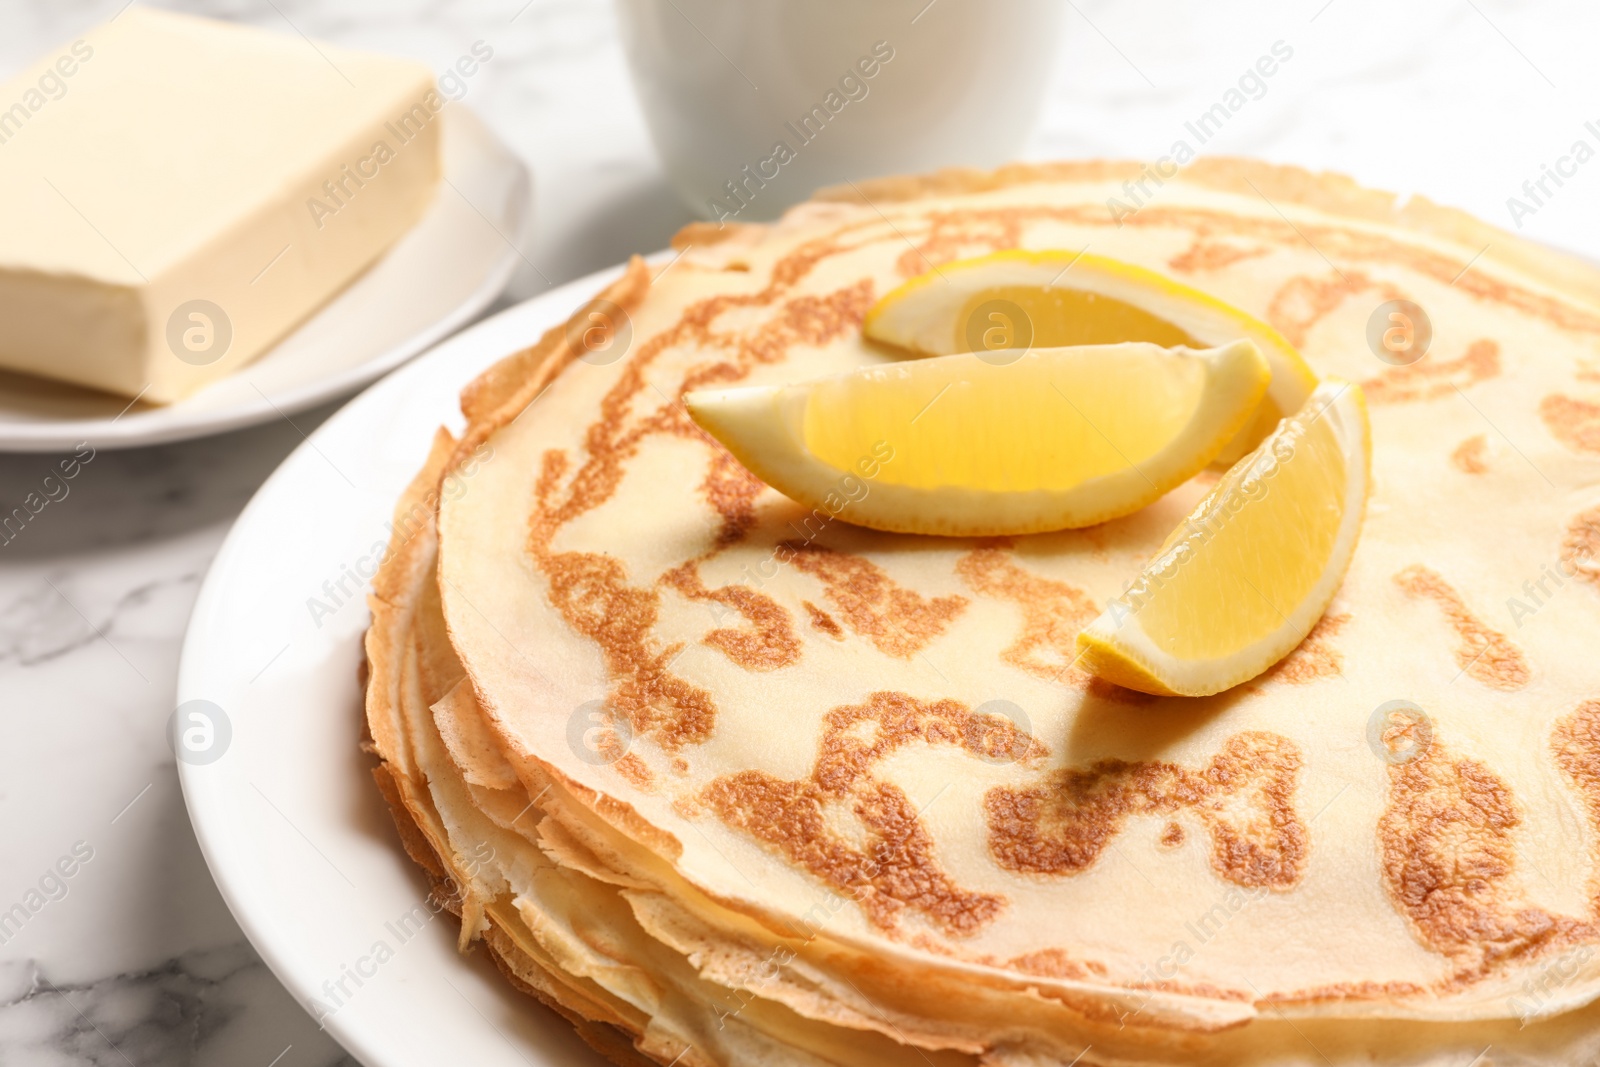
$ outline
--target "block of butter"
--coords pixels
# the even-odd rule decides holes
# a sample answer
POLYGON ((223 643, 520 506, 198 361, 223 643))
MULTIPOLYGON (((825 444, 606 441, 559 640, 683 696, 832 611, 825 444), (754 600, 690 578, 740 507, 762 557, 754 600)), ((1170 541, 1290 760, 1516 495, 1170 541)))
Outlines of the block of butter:
POLYGON ((258 356, 359 275, 423 215, 440 178, 441 101, 428 70, 415 62, 354 52, 290 36, 133 6, 86 36, 51 53, 0 90, 0 368, 54 378, 159 404, 174 401, 258 356))

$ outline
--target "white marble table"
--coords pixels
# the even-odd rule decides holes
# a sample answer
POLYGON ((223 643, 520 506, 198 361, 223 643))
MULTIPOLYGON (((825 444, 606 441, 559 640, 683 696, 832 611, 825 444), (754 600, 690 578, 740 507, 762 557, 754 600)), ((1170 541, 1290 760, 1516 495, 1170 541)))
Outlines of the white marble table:
MULTIPOLYGON (((17 933, 0 936, 0 1064, 310 1066, 346 1060, 262 966, 229 915, 194 844, 163 730, 172 708, 178 648, 196 589, 229 524, 264 477, 332 408, 208 441, 123 453, 99 452, 61 500, 0 553, 0 910, 26 897, 64 856, 91 854, 17 933)), ((1277 40, 1294 56, 1204 149, 1344 170, 1375 186, 1420 191, 1511 227, 1507 201, 1582 138, 1600 148, 1600 71, 1586 52, 1600 36, 1600 12, 1590 0, 1383 0, 1071 1, 1060 49, 1061 65, 1031 157, 1127 156, 1155 160, 1277 40)), ((444 4, 405 0, 191 0, 191 9, 349 44, 412 54, 441 69, 481 39, 495 50, 466 97, 535 167, 538 223, 511 291, 516 299, 665 242, 688 216, 665 186, 628 86, 610 7, 601 0, 514 0, 444 4)), ((0 77, 115 12, 124 0, 0 0, 0 77)), ((1591 161, 1522 220, 1524 233, 1600 257, 1600 160, 1591 161)), ((50 456, 0 456, 0 503, 6 512, 46 474, 50 456)))

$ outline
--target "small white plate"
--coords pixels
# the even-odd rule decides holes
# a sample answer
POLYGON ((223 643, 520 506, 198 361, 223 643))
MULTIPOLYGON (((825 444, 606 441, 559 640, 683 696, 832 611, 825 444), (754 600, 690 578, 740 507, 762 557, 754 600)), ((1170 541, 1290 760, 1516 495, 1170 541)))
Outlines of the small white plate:
POLYGON ((184 643, 178 681, 179 712, 201 757, 182 749, 178 769, 190 817, 209 867, 238 922, 274 973, 347 1049, 369 1067, 429 1067, 457 1063, 486 1067, 602 1064, 565 1022, 508 985, 478 948, 465 957, 456 952, 457 921, 446 913, 404 938, 403 917, 425 914, 426 882, 405 854, 358 745, 364 730, 357 675, 367 614, 363 581, 400 493, 423 462, 435 426, 461 427, 456 394, 483 367, 540 337, 621 272, 616 268, 571 283, 473 326, 365 392, 319 428, 263 485, 228 535, 201 589, 184 643), (311 597, 333 611, 312 616, 311 597))
POLYGON ((531 178, 526 165, 463 104, 444 111, 443 160, 445 178, 425 216, 383 258, 290 335, 246 367, 175 404, 165 406, 129 405, 127 400, 29 376, 0 372, 0 451, 66 451, 86 440, 101 450, 134 447, 219 433, 274 419, 356 390, 404 363, 470 321, 501 293, 522 253, 517 250, 531 216, 531 178))

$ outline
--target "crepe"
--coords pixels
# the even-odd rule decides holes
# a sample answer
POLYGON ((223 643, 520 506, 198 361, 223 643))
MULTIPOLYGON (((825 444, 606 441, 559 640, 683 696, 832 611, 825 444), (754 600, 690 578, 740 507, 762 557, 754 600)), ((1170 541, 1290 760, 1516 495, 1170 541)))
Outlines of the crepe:
POLYGON ((378 777, 412 855, 515 982, 565 1014, 617 1063, 955 1064, 1588 1062, 1600 1046, 1600 663, 1588 652, 1600 614, 1600 271, 1416 198, 1404 204, 1340 178, 1232 159, 1196 162, 1133 214, 1110 210, 1137 164, 1063 164, 866 183, 821 195, 772 226, 689 226, 674 261, 653 272, 640 261, 564 325, 467 387, 461 438, 444 433, 405 499, 372 601, 367 708, 378 777), (849 501, 873 490, 869 462, 841 482, 836 500, 809 512, 759 483, 690 422, 680 398, 694 387, 795 381, 903 357, 861 339, 861 316, 890 287, 954 259, 1011 247, 1085 249, 1165 272, 1271 322, 1323 373, 1362 382, 1372 409, 1373 489, 1360 546, 1340 594, 1305 643, 1264 677, 1209 699, 1151 699, 1088 677, 1072 664, 1073 640, 1215 481, 1206 473, 1136 515, 1079 531, 980 541, 888 535, 849 525, 849 501), (1369 342, 1369 322, 1399 298, 1425 308, 1433 338, 1421 361, 1393 366, 1369 342))

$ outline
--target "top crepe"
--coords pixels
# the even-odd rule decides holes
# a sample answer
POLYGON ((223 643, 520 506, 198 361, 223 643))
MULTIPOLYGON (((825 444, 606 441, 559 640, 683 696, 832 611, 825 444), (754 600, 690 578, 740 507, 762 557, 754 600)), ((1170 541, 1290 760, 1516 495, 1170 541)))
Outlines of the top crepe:
POLYGON ((1342 179, 1230 160, 1196 163, 1120 224, 1106 206, 1136 165, 1063 165, 868 183, 795 209, 775 227, 689 227, 678 259, 652 276, 640 262, 568 325, 495 367, 464 393, 465 436, 442 440, 406 503, 374 605, 368 709, 387 793, 445 894, 525 985, 569 1013, 612 1056, 685 1062, 887 1062, 924 1048, 966 1063, 1143 1062, 1465 1062, 1487 1045, 1545 1063, 1600 1051, 1593 997, 1600 992, 1600 666, 1587 651, 1600 614, 1592 552, 1600 537, 1600 273, 1417 199, 1403 206, 1342 179), (860 317, 891 286, 952 259, 1008 247, 1083 248, 1173 274, 1274 324, 1319 372, 1362 382, 1372 407, 1373 488, 1366 526, 1345 586, 1305 645, 1256 682, 1206 700, 1150 699, 1089 679, 1070 662, 1075 632, 1117 593, 1215 479, 1205 474, 1138 514, 1085 530, 992 542, 914 538, 851 527, 848 509, 892 458, 892 440, 841 483, 835 505, 807 512, 754 479, 690 422, 679 397, 696 387, 790 382, 898 357, 861 340, 860 317), (1396 367, 1375 357, 1367 326, 1381 304, 1403 297, 1432 317, 1432 346, 1422 361, 1396 367))

